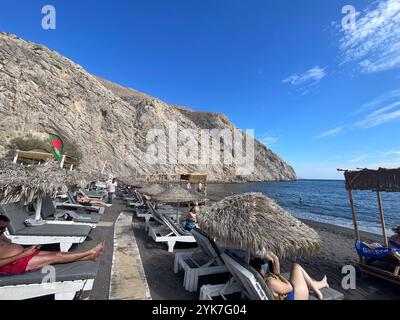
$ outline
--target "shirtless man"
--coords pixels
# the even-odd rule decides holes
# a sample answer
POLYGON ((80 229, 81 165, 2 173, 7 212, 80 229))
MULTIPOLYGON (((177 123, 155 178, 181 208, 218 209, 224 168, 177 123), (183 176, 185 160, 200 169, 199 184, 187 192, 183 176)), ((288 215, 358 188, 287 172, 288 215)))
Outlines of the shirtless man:
POLYGON ((83 261, 94 260, 104 252, 104 243, 101 243, 92 249, 84 252, 78 253, 51 252, 45 251, 40 251, 40 246, 31 246, 25 249, 20 245, 14 244, 3 235, 8 225, 9 221, 7 217, 0 215, 0 275, 12 275, 21 274, 30 271, 35 271, 45 266, 53 264, 63 264, 78 261, 83 261))

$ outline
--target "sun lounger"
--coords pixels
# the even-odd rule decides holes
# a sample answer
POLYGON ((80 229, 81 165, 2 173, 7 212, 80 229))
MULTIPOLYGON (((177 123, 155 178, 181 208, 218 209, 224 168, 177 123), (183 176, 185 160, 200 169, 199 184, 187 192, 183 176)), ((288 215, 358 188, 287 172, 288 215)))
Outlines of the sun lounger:
POLYGON ((0 276, 0 300, 18 300, 27 299, 50 295, 54 294, 56 300, 72 300, 79 291, 91 291, 98 271, 98 263, 90 261, 79 261, 74 263, 54 265, 55 277, 54 282, 46 282, 44 277, 49 277, 50 273, 41 273, 41 270, 33 272, 28 272, 20 275, 0 276))
MULTIPOLYGON (((266 284, 260 273, 246 262, 236 257, 232 254, 228 252, 223 252, 221 257, 232 275, 231 281, 223 285, 207 285, 202 287, 200 291, 200 300, 211 300, 215 297, 221 297, 226 301, 228 294, 240 293, 243 298, 251 300, 273 300, 275 299, 272 293, 266 284)), ((331 288, 326 288, 321 290, 325 300, 341 300, 344 298, 343 294, 331 288)), ((317 298, 310 293, 310 300, 316 300, 317 298)), ((289 277, 286 273, 285 277, 289 277)))
POLYGON ((400 249, 396 248, 386 247, 383 246, 379 247, 372 247, 366 243, 361 241, 356 241, 355 247, 357 251, 357 253, 360 257, 362 262, 359 266, 363 272, 385 279, 398 284, 400 283, 400 249))
POLYGON ((207 235, 198 229, 193 229, 191 232, 195 239, 198 245, 198 248, 191 252, 181 252, 175 254, 174 269, 174 273, 178 273, 180 270, 184 270, 184 281, 183 285, 188 292, 196 292, 198 288, 199 277, 202 276, 215 274, 228 273, 229 271, 225 265, 221 257, 221 252, 220 250, 213 240, 209 239, 207 235))
POLYGON ((83 242, 89 234, 92 228, 88 226, 64 225, 44 224, 46 225, 27 227, 24 222, 29 216, 29 215, 25 208, 16 204, 9 204, 5 205, 0 205, 0 209, 4 215, 6 215, 10 220, 7 230, 5 234, 13 243, 24 245, 26 245, 60 244, 60 250, 66 252, 68 251, 73 244, 83 242))
POLYGON ((95 212, 99 214, 104 214, 105 208, 100 206, 94 206, 90 204, 81 204, 77 203, 71 191, 68 191, 66 194, 68 200, 64 202, 56 202, 56 208, 65 208, 78 211, 95 212))
POLYGON ((104 190, 100 191, 86 190, 79 189, 79 193, 80 193, 85 196, 89 198, 89 199, 93 199, 100 200, 104 198, 106 194, 104 190))
POLYGON ((180 242, 193 243, 197 241, 189 231, 184 230, 181 226, 177 224, 171 219, 167 217, 163 214, 157 212, 157 210, 152 210, 153 217, 156 221, 156 224, 151 223, 150 221, 146 222, 147 229, 148 231, 148 235, 153 238, 154 241, 159 242, 166 242, 168 246, 168 251, 172 253, 176 242, 180 242))
POLYGON ((46 196, 42 202, 41 214, 43 219, 48 221, 49 224, 78 225, 86 225, 92 227, 90 228, 95 228, 100 220, 100 215, 94 213, 92 214, 77 214, 75 213, 73 214, 79 216, 71 221, 61 220, 56 218, 57 215, 64 213, 68 213, 68 211, 62 210, 57 211, 50 196, 46 196))

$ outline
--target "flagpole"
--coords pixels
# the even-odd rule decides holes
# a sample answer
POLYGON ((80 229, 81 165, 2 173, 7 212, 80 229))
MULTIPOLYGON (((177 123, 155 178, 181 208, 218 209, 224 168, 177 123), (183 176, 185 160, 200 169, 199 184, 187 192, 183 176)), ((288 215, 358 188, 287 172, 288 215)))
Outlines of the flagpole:
POLYGON ((101 171, 101 174, 105 173, 104 172, 107 161, 107 159, 104 163, 103 167, 101 171))

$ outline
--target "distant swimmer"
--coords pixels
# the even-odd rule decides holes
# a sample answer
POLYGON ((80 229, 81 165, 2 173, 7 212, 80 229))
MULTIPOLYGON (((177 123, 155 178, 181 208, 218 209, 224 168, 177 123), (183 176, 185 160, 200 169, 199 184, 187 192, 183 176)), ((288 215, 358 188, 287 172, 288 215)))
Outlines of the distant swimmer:
POLYGON ((304 203, 304 201, 302 197, 299 197, 299 202, 300 204, 304 203))

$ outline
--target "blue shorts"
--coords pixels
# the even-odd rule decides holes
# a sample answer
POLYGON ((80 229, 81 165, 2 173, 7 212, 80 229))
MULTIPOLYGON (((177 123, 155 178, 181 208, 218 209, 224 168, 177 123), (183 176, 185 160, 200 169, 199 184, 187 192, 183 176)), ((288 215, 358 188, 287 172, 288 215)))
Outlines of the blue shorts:
POLYGON ((285 300, 295 300, 295 291, 294 289, 289 293, 288 293, 285 300))

